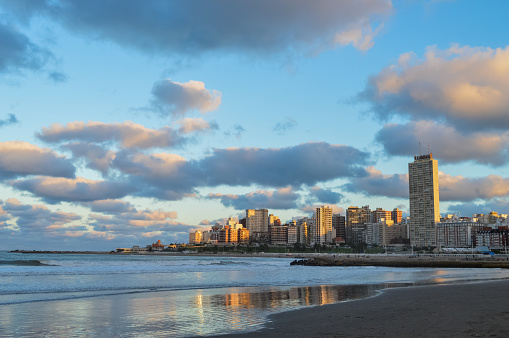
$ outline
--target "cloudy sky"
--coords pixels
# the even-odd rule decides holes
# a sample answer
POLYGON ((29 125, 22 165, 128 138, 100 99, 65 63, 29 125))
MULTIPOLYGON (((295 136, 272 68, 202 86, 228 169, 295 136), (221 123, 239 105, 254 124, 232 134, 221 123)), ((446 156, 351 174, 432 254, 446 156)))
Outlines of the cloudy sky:
POLYGON ((408 164, 416 154, 430 150, 439 162, 441 213, 509 212, 509 40, 508 1, 500 0, 482 4, 478 1, 346 0, 213 0, 164 1, 105 0, 71 1, 55 0, 0 0, 0 249, 112 250, 118 247, 148 244, 160 239, 165 243, 188 242, 188 232, 243 213, 246 208, 265 208, 285 221, 297 216, 309 216, 315 206, 326 204, 341 212, 351 205, 408 210, 408 164))

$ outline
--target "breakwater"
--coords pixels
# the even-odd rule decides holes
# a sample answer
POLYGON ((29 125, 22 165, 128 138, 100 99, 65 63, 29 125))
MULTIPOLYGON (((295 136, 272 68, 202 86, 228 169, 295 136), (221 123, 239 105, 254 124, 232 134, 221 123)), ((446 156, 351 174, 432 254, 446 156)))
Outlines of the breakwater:
POLYGON ((397 267, 403 267, 414 268, 418 267, 441 268, 500 268, 509 269, 509 257, 499 257, 472 255, 450 256, 443 255, 438 256, 430 255, 424 255, 420 256, 414 255, 405 256, 401 255, 342 255, 340 256, 316 257, 292 261, 290 265, 319 266, 374 266, 397 267))

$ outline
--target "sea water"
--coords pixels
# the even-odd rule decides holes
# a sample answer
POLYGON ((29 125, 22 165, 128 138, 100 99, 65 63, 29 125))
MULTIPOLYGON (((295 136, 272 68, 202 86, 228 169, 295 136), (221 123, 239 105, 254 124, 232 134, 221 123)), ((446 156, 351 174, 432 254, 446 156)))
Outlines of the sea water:
POLYGON ((291 259, 284 258, 244 256, 240 257, 155 255, 75 254, 28 254, 0 252, 0 336, 151 336, 169 336, 176 337, 213 335, 251 331, 261 328, 266 321, 268 314, 309 306, 315 306, 373 296, 382 288, 408 285, 476 281, 509 277, 509 271, 497 269, 449 269, 370 267, 322 267, 290 266, 291 259))

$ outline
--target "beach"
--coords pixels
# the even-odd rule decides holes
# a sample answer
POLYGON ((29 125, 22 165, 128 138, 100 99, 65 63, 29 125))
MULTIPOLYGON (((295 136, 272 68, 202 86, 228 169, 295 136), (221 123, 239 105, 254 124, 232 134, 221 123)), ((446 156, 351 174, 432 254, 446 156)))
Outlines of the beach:
POLYGON ((223 337, 361 337, 507 337, 509 333, 509 280, 450 285, 421 286, 383 290, 379 295, 369 298, 329 305, 318 306, 280 313, 269 316, 269 321, 264 329, 251 333, 228 335, 223 337))
MULTIPOLYGON (((430 317, 437 305, 440 311, 453 311, 458 307, 469 315, 457 315, 470 323, 481 303, 486 300, 492 304, 505 300, 507 282, 496 288, 486 280, 509 280, 509 269, 489 268, 451 268, 368 266, 291 266, 289 258, 244 255, 240 257, 183 255, 142 255, 62 254, 36 253, 28 255, 19 253, 0 252, 0 336, 17 337, 61 336, 66 335, 94 337, 113 336, 167 336, 176 337, 209 336, 254 332, 252 336, 266 335, 278 336, 362 336, 362 329, 367 330, 366 336, 377 336, 394 327, 393 318, 405 318, 401 322, 406 324, 422 315, 412 315, 422 311, 424 317, 430 317), (444 288, 447 298, 429 293, 444 288), (447 284, 429 289, 421 286, 447 284), (379 334, 372 330, 381 330, 379 334)), ((418 323, 407 326, 422 332, 418 323)), ((354 261, 366 257, 349 257, 354 261)))

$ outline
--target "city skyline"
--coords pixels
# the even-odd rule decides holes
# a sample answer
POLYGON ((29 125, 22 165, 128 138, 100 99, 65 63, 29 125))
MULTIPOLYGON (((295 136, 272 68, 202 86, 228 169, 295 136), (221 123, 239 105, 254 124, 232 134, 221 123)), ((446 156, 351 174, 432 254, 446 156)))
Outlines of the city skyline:
POLYGON ((85 2, 0 0, 0 93, 0 250, 21 249, 101 250, 160 240, 166 243, 187 242, 189 232, 244 214, 246 209, 268 209, 284 223, 294 217, 309 217, 321 205, 333 206, 332 213, 345 215, 348 206, 371 206, 410 214, 408 162, 427 146, 439 163, 440 213, 508 213, 509 178, 507 161, 509 108, 509 42, 504 33, 506 1, 496 1, 487 6, 474 1, 390 1, 386 0, 342 1, 241 1, 219 0, 208 2, 90 0, 85 2))

